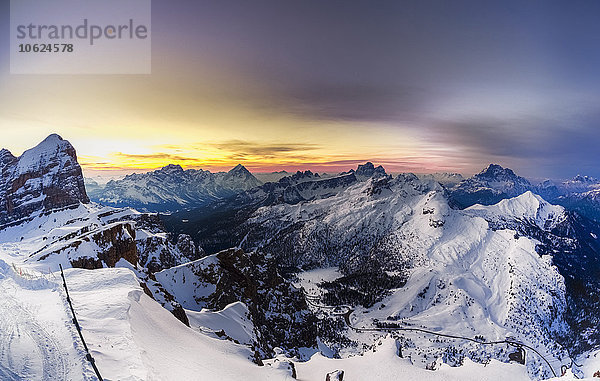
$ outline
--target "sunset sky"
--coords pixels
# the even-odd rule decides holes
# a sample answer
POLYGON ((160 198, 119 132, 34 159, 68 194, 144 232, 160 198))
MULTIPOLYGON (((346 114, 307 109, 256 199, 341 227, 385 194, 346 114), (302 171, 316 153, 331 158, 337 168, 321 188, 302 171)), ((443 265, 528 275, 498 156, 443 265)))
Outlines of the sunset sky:
MULTIPOLYGON (((368 160, 385 166, 388 171, 432 172, 437 171, 477 172, 491 161, 506 165, 523 175, 545 177, 570 177, 579 173, 600 176, 600 21, 600 1, 291 1, 197 1, 165 0, 152 2, 152 75, 10 75, 8 38, 0 38, 0 146, 19 154, 54 131, 73 143, 86 173, 156 168, 171 163, 216 170, 229 169, 239 162, 254 171, 310 169, 318 171, 344 171, 368 160)), ((1 36, 9 35, 9 1, 1 0, 1 36)))

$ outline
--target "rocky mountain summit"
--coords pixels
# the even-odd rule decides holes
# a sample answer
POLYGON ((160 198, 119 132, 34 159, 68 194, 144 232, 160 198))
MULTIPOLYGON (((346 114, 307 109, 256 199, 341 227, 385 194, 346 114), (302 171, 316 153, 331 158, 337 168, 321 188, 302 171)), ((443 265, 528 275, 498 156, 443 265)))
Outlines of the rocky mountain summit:
POLYGON ((0 150, 0 227, 9 224, 15 223, 39 214, 66 207, 74 207, 80 204, 89 202, 84 185, 82 171, 77 161, 76 152, 71 144, 56 134, 52 134, 35 147, 26 151, 19 157, 15 157, 6 149, 0 150))
POLYGON ((358 179, 363 181, 369 178, 374 177, 385 176, 386 172, 384 168, 380 165, 376 167, 370 162, 366 163, 358 166, 356 170, 351 170, 347 173, 354 173, 358 179))
POLYGON ((477 203, 485 205, 490 205, 498 202, 503 199, 515 197, 529 190, 534 190, 533 185, 526 179, 515 174, 511 169, 495 164, 491 164, 479 173, 462 181, 451 189, 451 199, 460 208, 468 207, 477 203))
POLYGON ((600 180, 589 176, 578 175, 571 179, 562 181, 545 180, 538 184, 533 184, 526 179, 515 174, 512 170, 496 164, 491 164, 481 172, 456 184, 440 182, 448 189, 450 198, 454 206, 462 209, 476 204, 491 205, 505 199, 518 196, 528 191, 539 195, 549 202, 563 206, 568 210, 574 211, 591 220, 600 221, 600 180))

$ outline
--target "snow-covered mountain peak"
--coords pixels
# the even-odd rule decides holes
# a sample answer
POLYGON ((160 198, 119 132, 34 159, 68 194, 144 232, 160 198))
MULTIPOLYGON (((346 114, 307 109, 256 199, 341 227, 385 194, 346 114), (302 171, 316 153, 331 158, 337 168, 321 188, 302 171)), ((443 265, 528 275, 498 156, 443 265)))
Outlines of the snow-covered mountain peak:
POLYGON ((51 134, 49 136, 36 146, 27 150, 19 157, 19 160, 16 171, 20 174, 36 170, 46 165, 50 160, 58 161, 64 165, 72 160, 76 160, 76 153, 74 148, 68 141, 63 139, 58 134, 51 134))
POLYGON ((283 184, 287 185, 296 184, 306 181, 310 181, 320 179, 320 175, 309 170, 303 171, 298 171, 290 176, 286 176, 278 180, 278 183, 283 185, 283 184))
MULTIPOLYGON (((506 170, 501 165, 493 163, 490 163, 489 165, 480 172, 480 174, 488 174, 490 175, 501 172, 503 172, 506 170)), ((508 169, 508 171, 512 172, 512 170, 508 169)))
POLYGON ((4 161, 6 157, 7 158, 15 158, 15 156, 7 149, 3 148, 1 149, 0 150, 0 161, 4 161))
POLYGON ((350 174, 354 174, 359 181, 364 181, 372 177, 379 177, 386 176, 387 174, 384 168, 380 165, 376 167, 374 165, 372 162, 367 162, 364 164, 359 164, 356 170, 352 169, 347 172, 342 173, 339 175, 350 174))
POLYGON ((407 186, 419 191, 419 192, 423 192, 432 190, 441 191, 442 189, 441 185, 436 181, 432 178, 420 178, 416 175, 412 173, 401 173, 396 176, 393 181, 394 185, 399 185, 403 187, 407 186))
POLYGON ((245 190, 253 188, 261 185, 262 183, 252 175, 252 173, 246 169, 243 165, 239 164, 233 168, 229 171, 221 176, 220 172, 217 174, 217 181, 222 186, 229 189, 236 189, 245 190))
POLYGON ((583 175, 578 174, 571 180, 572 182, 583 183, 597 183, 600 181, 599 180, 593 177, 585 175, 581 176, 583 175))
POLYGON ((528 180, 515 174, 511 169, 505 168, 497 164, 490 164, 484 170, 477 174, 460 182, 460 183, 451 189, 451 197, 455 204, 461 207, 467 207, 478 203, 486 205, 494 204, 503 199, 517 196, 525 192, 534 188, 528 180))
POLYGON ((242 165, 238 163, 235 167, 230 170, 224 175, 222 180, 225 182, 231 182, 233 186, 237 182, 242 181, 251 183, 252 186, 258 186, 262 183, 256 179, 249 170, 242 165))
POLYGON ((513 170, 501 166, 497 164, 490 164, 477 175, 473 176, 482 180, 493 181, 508 181, 525 182, 530 183, 522 177, 516 175, 513 170))
POLYGON ((545 180, 541 182, 540 186, 544 188, 555 187, 556 185, 555 181, 554 181, 550 179, 545 179, 545 180))
POLYGON ((0 226, 7 223, 29 218, 34 214, 59 208, 75 206, 82 202, 85 203, 89 202, 85 189, 81 168, 78 163, 75 150, 71 144, 56 134, 52 134, 35 147, 25 151, 20 157, 16 158, 6 150, 2 151, 0 159, 2 163, 0 174, 0 226))
POLYGON ((227 172, 231 174, 238 173, 248 174, 250 173, 242 164, 238 164, 230 170, 227 172))
POLYGON ((465 212, 482 216, 487 219, 509 221, 509 220, 532 223, 545 230, 550 229, 565 218, 565 211, 563 207, 551 204, 545 201, 541 196, 537 195, 530 191, 528 191, 516 197, 502 200, 496 204, 487 206, 477 204, 466 209, 465 212))
POLYGON ((17 158, 8 150, 4 148, 0 150, 0 172, 2 172, 6 166, 7 166, 17 160, 17 158))

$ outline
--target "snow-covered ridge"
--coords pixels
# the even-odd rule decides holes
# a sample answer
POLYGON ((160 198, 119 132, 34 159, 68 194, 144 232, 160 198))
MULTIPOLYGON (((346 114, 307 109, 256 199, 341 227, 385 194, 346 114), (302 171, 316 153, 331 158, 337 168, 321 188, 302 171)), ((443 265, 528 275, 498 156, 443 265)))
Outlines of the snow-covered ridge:
POLYGON ((542 197, 528 191, 518 196, 508 199, 504 199, 493 205, 485 206, 478 204, 465 209, 465 213, 475 216, 480 216, 488 220, 523 222, 527 222, 537 226, 544 230, 550 230, 560 222, 566 218, 564 208, 560 206, 551 204, 545 201, 542 197))

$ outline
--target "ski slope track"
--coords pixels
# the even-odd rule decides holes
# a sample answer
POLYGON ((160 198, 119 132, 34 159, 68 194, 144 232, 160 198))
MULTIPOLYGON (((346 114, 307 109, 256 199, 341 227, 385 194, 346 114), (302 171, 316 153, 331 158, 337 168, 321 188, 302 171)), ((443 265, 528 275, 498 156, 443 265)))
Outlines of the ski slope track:
POLYGON ((2 340, 0 353, 7 355, 7 360, 9 365, 13 365, 20 359, 15 359, 10 352, 11 345, 16 345, 15 341, 20 340, 24 334, 34 343, 38 360, 42 363, 43 380, 57 380, 66 379, 66 355, 54 338, 40 324, 36 322, 35 317, 31 312, 27 310, 13 297, 4 294, 0 299, 2 305, 2 309, 12 311, 11 315, 5 317, 1 324, 4 334, 2 340))
POLYGON ((0 287, 3 291, 0 295, 0 309, 2 316, 0 323, 0 375, 3 380, 66 380, 75 378, 85 380, 91 379, 85 375, 89 372, 83 369, 84 357, 79 344, 75 340, 75 333, 64 305, 64 297, 58 284, 38 274, 28 271, 26 277, 14 271, 12 267, 0 259, 0 287))

